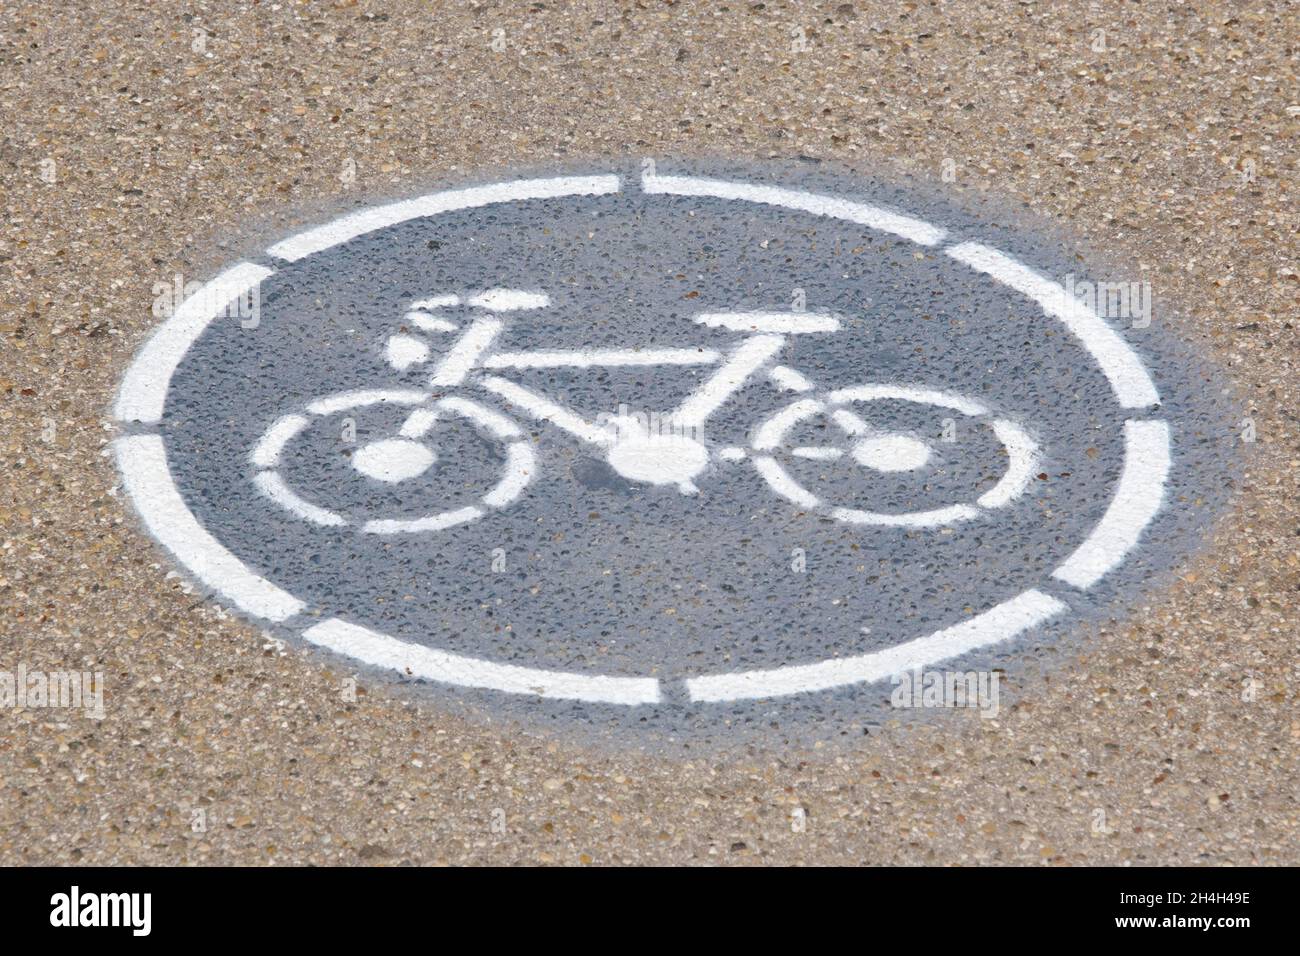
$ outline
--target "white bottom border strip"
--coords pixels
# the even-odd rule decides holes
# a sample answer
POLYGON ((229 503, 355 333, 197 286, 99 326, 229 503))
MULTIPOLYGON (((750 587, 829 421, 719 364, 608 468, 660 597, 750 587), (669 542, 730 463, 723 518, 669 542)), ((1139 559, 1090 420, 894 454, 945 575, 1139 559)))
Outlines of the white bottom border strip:
POLYGON ((1163 504, 1166 484, 1171 466, 1171 441, 1168 423, 1158 420, 1129 420, 1124 424, 1125 460, 1115 493, 1102 518, 1072 555, 1053 572, 1052 577, 1085 591, 1125 560, 1163 504))
POLYGON ((659 680, 652 678, 633 678, 587 675, 496 663, 411 644, 377 632, 333 618, 307 629, 302 635, 308 642, 370 665, 396 670, 403 674, 449 684, 543 697, 633 706, 660 702, 659 680))
POLYGON ((867 654, 806 665, 698 677, 686 681, 691 700, 703 702, 722 702, 735 700, 776 697, 884 680, 894 675, 933 664, 978 649, 1002 642, 1067 610, 1067 604, 1037 590, 1027 590, 969 620, 895 647, 867 654))

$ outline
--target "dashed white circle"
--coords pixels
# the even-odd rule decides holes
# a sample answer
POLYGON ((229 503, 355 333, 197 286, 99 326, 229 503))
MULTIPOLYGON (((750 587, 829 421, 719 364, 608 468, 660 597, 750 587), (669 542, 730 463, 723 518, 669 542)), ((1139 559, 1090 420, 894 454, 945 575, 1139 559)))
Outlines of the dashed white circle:
MULTIPOLYGON (((511 665, 429 648, 333 617, 318 621, 304 602, 249 569, 206 530, 183 500, 170 471, 159 430, 174 371, 214 318, 275 273, 269 266, 244 261, 230 266, 188 298, 142 347, 123 378, 112 416, 130 430, 112 444, 125 489, 150 533, 196 578, 249 615, 294 628, 309 642, 369 665, 438 682, 523 695, 638 707, 662 701, 661 680, 650 676, 606 676, 511 665)), ((1095 527, 1050 577, 1083 592, 1124 562, 1162 506, 1171 464, 1169 425, 1147 414, 1161 402, 1155 385, 1139 356, 1101 316, 1059 284, 988 244, 967 241, 948 244, 945 228, 875 206, 814 192, 695 176, 657 175, 647 168, 639 184, 646 195, 710 197, 849 221, 938 251, 1037 303, 1081 345, 1108 379, 1116 404, 1130 414, 1123 427, 1124 463, 1110 503, 1095 527)), ((776 697, 877 681, 1001 643, 1070 609, 1063 600, 1031 588, 959 623, 872 653, 767 669, 697 674, 684 682, 693 702, 721 702, 776 697)), ((779 451, 803 458, 829 457, 844 450, 783 445, 789 426, 810 414, 838 411, 856 461, 885 472, 925 467, 930 450, 913 435, 867 433, 852 419, 851 402, 882 397, 936 403, 972 417, 987 417, 987 410, 958 396, 891 385, 871 385, 824 395, 804 394, 760 429, 752 449, 725 448, 718 455, 725 460, 751 459, 775 492, 802 505, 825 508, 838 520, 865 523, 889 522, 890 517, 822 501, 794 481, 776 458, 779 451)), ((524 179, 439 192, 355 212, 277 243, 267 250, 268 259, 292 262, 406 220, 532 199, 610 195, 624 185, 617 174, 524 179)), ((419 405, 430 397, 423 391, 367 390, 335 395, 274 421, 250 456, 260 491, 306 521, 332 527, 348 522, 328 502, 305 501, 289 488, 277 471, 279 451, 315 417, 378 402, 419 405)), ((475 505, 407 520, 370 522, 359 531, 381 535, 436 530, 474 519, 518 496, 534 467, 533 451, 512 421, 463 398, 439 403, 438 412, 465 417, 502 443, 502 475, 475 505)), ((1004 505, 1024 489, 1034 462, 1034 440, 1014 422, 989 418, 987 423, 1007 450, 1010 465, 1002 480, 975 504, 909 516, 912 524, 952 523, 1004 505)), ((361 451, 355 467, 379 480, 394 480, 431 466, 429 452, 416 452, 415 434, 361 451)), ((626 469, 646 471, 646 480, 687 484, 700 466, 698 449, 681 440, 668 454, 642 455, 634 445, 625 446, 626 469)), ((501 311, 538 307, 526 290, 489 290, 474 305, 501 311)), ((396 367, 425 358, 422 341, 395 335, 386 357, 396 367)), ((447 303, 429 300, 407 317, 425 331, 448 331, 436 310, 447 303)), ((771 377, 792 393, 811 392, 812 386, 791 369, 776 368, 771 377)), ((746 316, 746 327, 761 334, 767 316, 746 316)), ((705 315, 696 319, 704 324, 737 320, 705 315)), ((814 325, 827 320, 810 315, 797 320, 814 325)))

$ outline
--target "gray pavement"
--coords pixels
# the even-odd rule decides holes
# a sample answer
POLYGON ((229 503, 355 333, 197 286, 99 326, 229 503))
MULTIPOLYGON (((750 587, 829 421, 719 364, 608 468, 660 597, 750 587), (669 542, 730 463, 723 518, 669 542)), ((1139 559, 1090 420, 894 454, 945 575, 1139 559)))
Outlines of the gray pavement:
MULTIPOLYGON (((1159 11, 1104 4, 1084 15, 1071 5, 684 4, 640 10, 601 4, 401 7, 212 4, 174 13, 19 6, 0 11, 3 353, 0 363, 7 488, 0 505, 0 672, 102 674, 104 716, 31 702, 0 711, 0 861, 7 863, 1296 863, 1295 665, 1298 556, 1293 145, 1298 120, 1284 4, 1159 11), (943 540, 878 528, 866 537, 749 464, 770 452, 745 427, 802 393, 766 405, 747 391, 704 431, 707 447, 738 452, 698 465, 694 445, 672 444, 674 466, 538 433, 525 400, 445 407, 436 468, 466 464, 466 488, 500 467, 482 408, 525 420, 539 475, 513 505, 453 532, 451 547, 408 534, 393 545, 356 529, 394 514, 391 445, 357 455, 408 418, 364 420, 345 460, 327 440, 287 456, 283 474, 297 489, 330 474, 344 526, 310 530, 268 495, 250 495, 244 455, 269 423, 320 396, 388 380, 418 389, 429 372, 390 327, 406 310, 471 323, 471 293, 493 285, 547 290, 551 326, 513 325, 508 349, 674 348, 698 315, 774 313, 861 323, 841 346, 810 334, 789 348, 821 397, 865 381, 923 381, 982 399, 992 420, 1026 422, 1044 463, 1009 526, 955 523, 943 540), (1097 588, 1042 584, 1071 614, 957 663, 1001 678, 1001 708, 893 709, 888 684, 711 703, 692 677, 880 653, 1051 577, 1104 511, 1124 455, 1108 380, 950 257, 782 210, 737 213, 725 200, 652 202, 636 187, 649 157, 660 172, 759 182, 881 205, 1008 250, 1046 275, 1114 279, 1155 290, 1150 325, 1116 322, 1161 391, 1156 409, 1177 436, 1164 506, 1129 563, 1097 588), (153 540, 109 443, 149 434, 148 422, 111 406, 130 365, 184 289, 243 259, 268 267, 257 327, 218 324, 185 356, 160 423, 179 492, 216 539, 319 615, 261 620, 153 540), (357 208, 522 174, 615 173, 628 185, 608 199, 400 225, 337 257, 284 266, 268 245, 357 208), (313 625, 324 614, 465 657, 580 674, 648 675, 663 701, 632 708, 396 678, 313 625), (463 297, 449 312, 410 303, 451 287, 463 297), (859 583, 864 546, 883 570, 859 583), (594 335, 581 319, 594 308, 611 319, 594 335)), ((943 425, 895 394, 862 434, 845 433, 844 474, 797 454, 785 466, 797 486, 851 488, 850 507, 926 511, 995 485, 981 459, 999 460, 995 430, 944 445, 943 425)), ((668 407, 678 388, 622 369, 598 379, 532 370, 518 381, 559 392, 589 416, 668 407)), ((802 418, 778 445, 807 449, 835 423, 802 418)))

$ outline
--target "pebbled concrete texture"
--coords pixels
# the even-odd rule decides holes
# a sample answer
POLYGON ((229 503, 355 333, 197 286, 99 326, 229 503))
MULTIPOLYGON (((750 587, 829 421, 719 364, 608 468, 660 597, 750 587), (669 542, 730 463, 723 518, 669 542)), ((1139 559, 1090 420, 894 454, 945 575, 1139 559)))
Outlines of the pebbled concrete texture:
POLYGON ((1287 186, 1294 173, 1293 71, 1282 4, 1145 9, 1103 4, 1084 18, 1069 4, 746 5, 451 7, 435 19, 419 8, 261 4, 151 11, 9 7, 0 16, 3 224, 0 242, 6 483, 0 598, 6 668, 104 670, 109 693, 105 721, 39 708, 0 714, 0 858, 7 862, 459 862, 1294 863, 1296 840, 1295 630, 1297 571, 1294 212, 1287 186), (1120 278, 1148 278, 1171 308, 1159 331, 1217 359, 1257 429, 1229 492, 1233 506, 1203 550, 1120 614, 1013 678, 1014 705, 993 722, 962 711, 854 733, 832 725, 818 743, 672 756, 592 745, 467 714, 363 678, 355 703, 345 699, 347 670, 268 638, 186 586, 115 493, 106 409, 116 381, 149 327, 154 283, 207 278, 224 262, 342 209, 487 171, 563 161, 702 154, 757 160, 807 158, 928 189, 1068 235, 1090 264, 1109 261, 1120 278))

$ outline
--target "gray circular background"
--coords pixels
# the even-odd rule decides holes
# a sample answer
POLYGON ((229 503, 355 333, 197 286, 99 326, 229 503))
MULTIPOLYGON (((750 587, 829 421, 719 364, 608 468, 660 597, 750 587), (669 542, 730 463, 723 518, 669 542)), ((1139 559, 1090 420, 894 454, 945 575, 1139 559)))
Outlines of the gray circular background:
MULTIPOLYGON (((260 322, 254 330, 227 319, 213 323, 186 355, 172 381, 162 429, 175 482, 200 523, 245 563, 318 610, 408 641, 492 661, 565 671, 661 678, 666 702, 630 709, 439 687, 436 693, 495 716, 627 732, 633 726, 693 742, 751 726, 782 737, 858 732, 880 718, 881 688, 847 688, 767 702, 692 704, 681 682, 692 675, 808 663, 886 648, 952 624, 1046 581, 1102 517, 1122 463, 1124 418, 1103 375, 1077 341, 1033 303, 935 250, 846 222, 753 203, 641 193, 638 166, 616 168, 625 185, 618 195, 513 202, 401 222, 276 269, 262 285, 260 322), (383 348, 412 300, 494 287, 545 290, 552 306, 509 317, 501 349, 730 348, 741 336, 691 323, 701 311, 787 310, 799 289, 810 311, 834 312, 847 320, 840 333, 793 337, 778 359, 827 389, 867 383, 897 383, 961 393, 1030 428, 1042 456, 1029 492, 1009 507, 948 528, 861 527, 836 522, 776 497, 748 463, 714 463, 694 496, 626 481, 591 447, 517 412, 471 384, 457 392, 511 416, 534 441, 539 473, 511 507, 439 533, 380 537, 299 522, 256 492, 247 456, 270 422, 317 396, 354 388, 423 387, 428 366, 397 373, 384 363, 383 348)), ((1068 588, 1072 619, 953 666, 1004 666, 1128 594, 1188 549, 1222 495, 1220 439, 1230 418, 1207 371, 1163 329, 1159 312, 1152 328, 1127 333, 1157 382, 1176 445, 1170 495, 1136 556, 1084 596, 1068 588)), ((351 469, 349 455, 368 440, 394 433, 408 409, 383 406, 355 410, 356 443, 341 441, 341 422, 323 416, 285 450, 284 477, 355 515, 417 514, 468 503, 493 482, 499 449, 463 427, 444 431, 430 479, 382 487, 351 469)), ((931 436, 934 458, 922 471, 889 475, 816 462, 796 478, 832 483, 858 506, 895 513, 972 502, 999 479, 1007 461, 988 429, 941 410, 888 400, 857 409, 875 425, 931 436), (957 418, 956 441, 939 442, 945 418, 957 418)), ((946 227, 949 239, 989 241, 1048 275, 1099 279, 1056 240, 963 211, 936 198, 801 166, 745 167, 660 162, 660 172, 688 172, 816 190, 886 206, 946 227)), ((618 411, 669 412, 709 371, 708 367, 520 370, 507 376, 593 418, 618 411)), ((704 426, 710 446, 746 446, 754 425, 792 400, 759 376, 704 426)), ((800 426, 816 445, 825 421, 800 426)))

